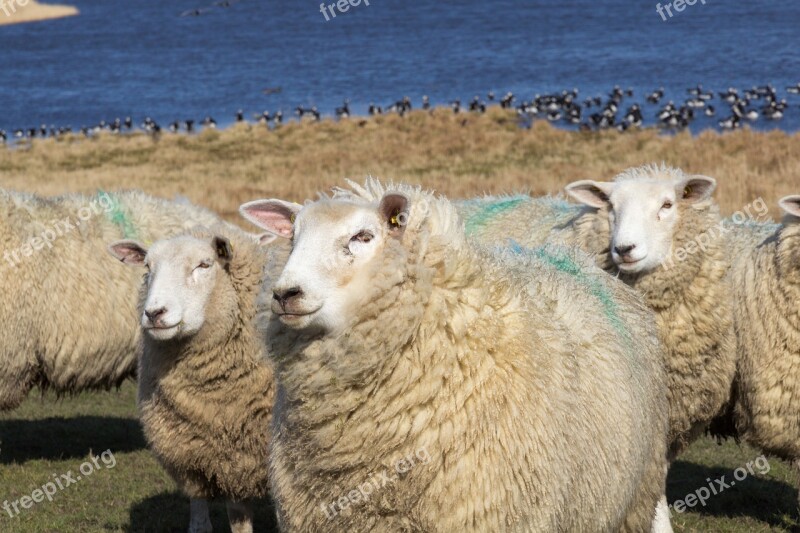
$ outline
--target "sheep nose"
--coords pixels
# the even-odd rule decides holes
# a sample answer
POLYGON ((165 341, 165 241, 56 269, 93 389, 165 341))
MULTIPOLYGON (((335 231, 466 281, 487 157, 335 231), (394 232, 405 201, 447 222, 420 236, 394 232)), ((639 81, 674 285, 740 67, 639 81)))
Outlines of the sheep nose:
POLYGON ((277 301, 283 309, 286 305, 290 300, 299 298, 303 295, 303 291, 298 287, 294 287, 287 289, 275 289, 273 292, 273 299, 277 301))
POLYGON ((618 255, 623 256, 624 256, 628 255, 631 251, 635 249, 636 245, 627 245, 623 246, 616 246, 614 249, 618 255))
POLYGON ((150 310, 145 310, 145 314, 148 319, 151 323, 155 325, 157 320, 161 317, 166 313, 166 307, 159 307, 161 308, 150 310))

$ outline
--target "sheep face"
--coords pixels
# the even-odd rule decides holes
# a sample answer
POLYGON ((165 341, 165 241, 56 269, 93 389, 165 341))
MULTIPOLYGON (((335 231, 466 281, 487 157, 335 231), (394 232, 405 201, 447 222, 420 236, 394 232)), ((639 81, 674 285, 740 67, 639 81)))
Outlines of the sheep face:
POLYGON ((683 176, 671 171, 662 175, 650 168, 656 175, 645 174, 612 182, 601 182, 586 180, 572 183, 565 189, 571 197, 588 206, 607 209, 611 231, 611 257, 620 272, 634 274, 650 272, 660 266, 672 253, 673 236, 679 223, 682 209, 706 206, 715 187, 715 180, 704 176, 683 176))
POLYGON ((324 200, 302 207, 274 200, 252 201, 240 210, 249 219, 265 229, 292 239, 292 251, 280 277, 273 287, 272 310, 286 326, 299 330, 313 330, 328 334, 335 334, 344 330, 348 319, 353 316, 369 283, 373 264, 380 255, 388 243, 402 235, 406 213, 407 199, 400 194, 387 194, 378 206, 340 201, 324 200))
POLYGON ((148 250, 133 241, 121 241, 110 246, 111 253, 125 263, 146 267, 145 286, 146 295, 142 307, 141 326, 149 336, 158 341, 165 341, 190 337, 196 334, 202 327, 206 319, 206 307, 210 297, 229 262, 232 254, 228 240, 222 237, 215 237, 209 241, 191 236, 181 236, 157 242, 148 250))

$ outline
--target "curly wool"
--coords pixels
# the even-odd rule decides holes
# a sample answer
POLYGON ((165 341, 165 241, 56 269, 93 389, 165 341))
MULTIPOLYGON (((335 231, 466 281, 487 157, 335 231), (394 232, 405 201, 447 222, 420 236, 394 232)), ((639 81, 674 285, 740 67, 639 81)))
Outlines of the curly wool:
POLYGON ((51 198, 0 190, 0 243, 6 256, 2 262, 5 271, 0 275, 0 286, 5 302, 0 308, 0 328, 3 339, 0 355, 0 409, 14 409, 34 386, 51 389, 60 394, 115 387, 135 373, 138 335, 135 293, 140 281, 138 273, 113 259, 105 250, 108 243, 125 238, 134 238, 145 242, 157 240, 197 225, 209 225, 220 221, 212 212, 191 205, 154 198, 139 192, 102 193, 94 196, 72 194, 51 198), (62 232, 51 243, 27 257, 19 252, 49 229, 62 232), (99 210, 86 220, 79 220, 78 213, 93 202, 98 206, 101 196, 109 209, 99 210), (17 253, 20 263, 12 267, 13 251, 17 253))
POLYGON ((472 245, 464 238, 463 226, 448 201, 406 186, 383 187, 374 181, 351 192, 338 190, 335 197, 373 204, 389 189, 410 198, 410 214, 403 238, 386 244, 347 332, 338 338, 315 338, 286 328, 275 318, 268 327, 268 352, 275 362, 278 385, 271 455, 271 488, 283 531, 608 531, 625 527, 632 531, 649 530, 656 503, 664 490, 666 437, 665 383, 653 317, 631 290, 602 273, 587 258, 562 249, 499 251, 472 245), (398 478, 379 487, 368 498, 332 514, 330 506, 385 471, 398 478), (424 449, 431 460, 396 475, 393 463, 424 449))
MULTIPOLYGON (((209 240, 219 233, 230 239, 234 254, 226 275, 217 283, 206 307, 206 320, 200 331, 189 339, 165 343, 143 336, 139 370, 138 402, 143 429, 148 443, 163 466, 190 497, 208 499, 220 497, 236 501, 265 497, 268 489, 268 457, 269 429, 274 398, 273 371, 265 357, 263 343, 256 328, 256 304, 268 253, 252 241, 231 231, 212 231, 197 229, 187 234, 209 240), (235 306, 221 305, 221 300, 235 298, 235 306), (236 310, 232 316, 218 311, 232 307, 236 310)), ((143 290, 139 306, 144 305, 145 295, 143 290)))
POLYGON ((737 429, 746 441, 766 452, 790 461, 800 460, 800 344, 800 315, 797 304, 800 292, 800 220, 788 214, 781 225, 770 224, 742 226, 731 237, 733 260, 731 279, 735 305, 735 319, 738 350, 737 396, 735 410, 737 429))

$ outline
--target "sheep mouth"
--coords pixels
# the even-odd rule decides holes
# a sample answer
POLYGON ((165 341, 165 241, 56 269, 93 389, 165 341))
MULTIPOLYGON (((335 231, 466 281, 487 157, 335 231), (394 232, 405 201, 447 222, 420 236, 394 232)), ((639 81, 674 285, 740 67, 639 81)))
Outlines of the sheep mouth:
POLYGON ((152 336, 162 336, 169 333, 174 331, 177 332, 182 324, 180 321, 179 323, 172 325, 167 326, 165 325, 152 325, 144 328, 146 332, 152 336))
POLYGON ((645 258, 633 259, 629 258, 619 257, 615 262, 619 268, 624 269, 629 269, 636 268, 638 265, 642 264, 645 258))
POLYGON ((285 311, 275 312, 281 321, 288 321, 299 320, 313 315, 319 311, 321 307, 310 311, 297 311, 291 312, 285 311))

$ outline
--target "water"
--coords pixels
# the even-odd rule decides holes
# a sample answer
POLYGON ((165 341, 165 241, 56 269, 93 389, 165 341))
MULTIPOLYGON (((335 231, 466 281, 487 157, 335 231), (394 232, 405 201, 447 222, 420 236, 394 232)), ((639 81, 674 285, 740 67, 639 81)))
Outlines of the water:
MULTIPOLYGON (((578 87, 582 97, 608 93, 615 84, 635 89, 635 100, 643 102, 645 93, 664 85, 668 97, 683 102, 686 89, 699 83, 716 91, 772 83, 791 104, 782 122, 757 121, 755 127, 779 127, 793 132, 800 129, 800 96, 786 95, 785 87, 800 82, 800 3, 759 0, 701 0, 664 22, 652 0, 534 0, 372 0, 326 22, 317 0, 266 1, 244 0, 229 7, 215 7, 197 17, 180 17, 181 12, 211 4, 212 0, 155 1, 63 0, 80 8, 80 16, 53 21, 0 27, 0 101, 0 129, 26 128, 44 123, 77 127, 131 114, 138 123, 148 114, 162 123, 211 115, 222 124, 231 122, 238 107, 250 117, 257 112, 282 109, 287 116, 298 105, 316 105, 326 115, 349 97, 354 112, 365 113, 370 102, 386 106, 408 94, 417 107, 424 93, 436 104, 509 90, 523 97, 578 87), (281 87, 280 94, 264 95, 263 88, 281 87)), ((698 127, 714 125, 717 119, 698 119, 698 127)), ((728 116, 721 102, 716 102, 718 114, 728 116)), ((648 106, 644 114, 651 120, 656 108, 648 106)))

